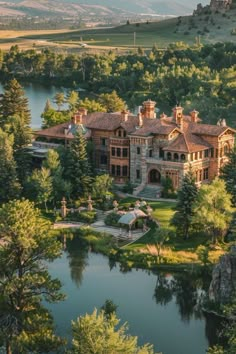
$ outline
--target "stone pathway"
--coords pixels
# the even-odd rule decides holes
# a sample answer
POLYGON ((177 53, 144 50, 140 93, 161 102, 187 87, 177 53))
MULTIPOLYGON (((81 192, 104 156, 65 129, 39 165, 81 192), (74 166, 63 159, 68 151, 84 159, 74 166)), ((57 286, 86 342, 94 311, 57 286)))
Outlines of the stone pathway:
POLYGON ((54 223, 54 229, 76 228, 79 228, 83 226, 88 226, 97 231, 102 233, 103 232, 113 235, 115 238, 123 240, 128 242, 129 243, 138 239, 147 231, 144 231, 140 229, 136 230, 133 230, 130 232, 124 229, 105 225, 104 220, 106 215, 112 211, 106 212, 104 212, 99 210, 97 216, 97 221, 89 225, 81 222, 67 222, 65 221, 54 223))

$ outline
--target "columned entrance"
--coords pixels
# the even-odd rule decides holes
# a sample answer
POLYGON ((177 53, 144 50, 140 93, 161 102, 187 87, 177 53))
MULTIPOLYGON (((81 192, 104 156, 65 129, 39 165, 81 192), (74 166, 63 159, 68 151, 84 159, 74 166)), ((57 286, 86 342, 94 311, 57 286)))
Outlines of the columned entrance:
POLYGON ((159 184, 161 181, 161 175, 159 171, 155 169, 151 169, 153 170, 150 170, 148 178, 148 183, 153 184, 159 184))

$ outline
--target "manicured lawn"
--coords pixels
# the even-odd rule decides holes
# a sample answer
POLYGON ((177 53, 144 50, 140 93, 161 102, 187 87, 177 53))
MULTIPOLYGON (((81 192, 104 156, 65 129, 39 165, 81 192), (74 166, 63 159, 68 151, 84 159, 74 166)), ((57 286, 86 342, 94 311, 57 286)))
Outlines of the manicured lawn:
MULTIPOLYGON (((152 210, 153 208, 152 217, 160 223, 161 227, 167 228, 170 227, 169 223, 171 218, 174 213, 174 208, 176 204, 175 202, 163 201, 159 201, 151 202, 151 201, 147 203, 151 206, 152 210)), ((129 197, 127 197, 120 202, 120 205, 127 206, 132 203, 133 205, 137 199, 129 197)))
MULTIPOLYGON (((202 234, 196 234, 192 236, 186 240, 173 234, 173 237, 169 241, 165 243, 162 252, 162 256, 166 258, 167 263, 171 264, 190 263, 198 263, 199 261, 196 251, 200 245, 209 245, 209 239, 206 235, 202 234)), ((170 225, 170 220, 175 211, 174 212, 174 208, 176 204, 175 202, 162 201, 158 201, 154 202, 147 202, 152 207, 153 211, 152 216, 160 223, 161 227, 174 229, 170 225)), ((151 229, 148 233, 131 245, 124 248, 128 250, 142 252, 147 253, 147 246, 150 242, 150 239, 154 230, 151 229)), ((218 249, 220 250, 213 250, 209 252, 209 258, 212 263, 216 263, 221 255, 225 253, 225 250, 218 249)), ((120 205, 128 206, 135 203, 136 199, 132 198, 124 198, 120 203, 120 205)), ((226 244, 224 248, 228 248, 226 244)))

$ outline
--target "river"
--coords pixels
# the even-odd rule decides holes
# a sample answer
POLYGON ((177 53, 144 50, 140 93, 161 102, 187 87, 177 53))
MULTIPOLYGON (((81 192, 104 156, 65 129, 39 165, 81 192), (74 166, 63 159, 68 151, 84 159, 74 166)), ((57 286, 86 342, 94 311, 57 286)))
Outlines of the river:
POLYGON ((146 271, 138 270, 122 273, 117 265, 111 269, 108 258, 91 252, 85 251, 77 240, 72 240, 69 244, 62 257, 49 264, 49 269, 52 276, 60 279, 63 284, 63 291, 67 297, 65 301, 58 304, 50 304, 49 307, 53 314, 59 335, 70 337, 70 328, 71 320, 86 313, 91 313, 95 307, 99 309, 107 299, 111 299, 118 307, 117 313, 122 322, 128 321, 131 334, 138 336, 140 345, 148 342, 154 345, 156 351, 160 351, 164 354, 205 354, 209 344, 216 343, 216 320, 209 315, 207 319, 200 311, 195 309, 196 297, 200 292, 199 279, 182 274, 175 276, 163 273, 155 274, 146 271))

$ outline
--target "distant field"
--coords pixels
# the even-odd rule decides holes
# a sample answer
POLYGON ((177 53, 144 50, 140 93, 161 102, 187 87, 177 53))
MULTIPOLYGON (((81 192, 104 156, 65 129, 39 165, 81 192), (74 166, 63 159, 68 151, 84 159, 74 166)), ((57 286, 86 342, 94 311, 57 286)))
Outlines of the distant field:
POLYGON ((236 9, 225 14, 219 13, 212 13, 211 15, 191 16, 187 16, 179 18, 174 18, 163 21, 146 23, 132 24, 125 25, 113 28, 70 31, 66 30, 48 31, 0 31, 0 47, 7 50, 11 45, 16 44, 23 48, 34 47, 40 49, 48 46, 63 49, 77 49, 81 51, 89 51, 98 49, 108 50, 111 48, 116 48, 120 50, 129 50, 135 47, 151 48, 155 44, 160 48, 165 48, 172 42, 183 41, 191 45, 196 43, 196 37, 200 38, 201 43, 214 43, 220 41, 229 41, 236 42, 236 35, 231 34, 234 29, 236 33, 236 9), (81 48, 80 43, 85 43, 89 46, 85 48, 81 48))

